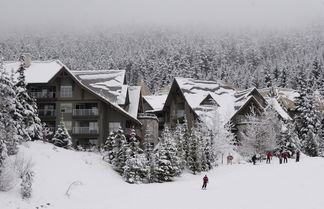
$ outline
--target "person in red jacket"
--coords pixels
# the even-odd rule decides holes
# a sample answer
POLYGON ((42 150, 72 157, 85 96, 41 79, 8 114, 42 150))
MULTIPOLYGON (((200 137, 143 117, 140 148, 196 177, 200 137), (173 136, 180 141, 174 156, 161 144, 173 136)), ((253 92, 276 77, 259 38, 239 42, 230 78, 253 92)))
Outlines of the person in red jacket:
POLYGON ((270 165, 270 162, 272 155, 269 151, 267 154, 267 158, 266 163, 269 163, 270 165))
POLYGON ((288 153, 282 153, 283 161, 283 163, 288 163, 288 155, 289 157, 288 153))
POLYGON ((208 178, 206 174, 203 179, 203 182, 202 189, 206 189, 208 181, 208 178))

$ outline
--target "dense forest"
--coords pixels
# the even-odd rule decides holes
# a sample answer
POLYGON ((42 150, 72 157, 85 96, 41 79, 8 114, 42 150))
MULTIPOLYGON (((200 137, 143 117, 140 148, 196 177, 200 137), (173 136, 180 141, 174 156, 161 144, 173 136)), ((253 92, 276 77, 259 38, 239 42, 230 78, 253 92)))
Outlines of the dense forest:
POLYGON ((18 33, 0 37, 0 49, 4 60, 17 60, 21 53, 28 52, 32 54, 34 60, 59 59, 71 69, 77 70, 126 69, 128 82, 134 85, 144 80, 153 92, 170 83, 175 76, 181 76, 212 80, 220 79, 241 88, 247 88, 253 86, 260 88, 270 86, 286 87, 296 89, 297 72, 303 70, 307 73, 315 73, 320 85, 324 79, 323 74, 324 46, 324 27, 316 26, 310 26, 309 28, 296 30, 251 30, 247 29, 234 31, 224 30, 211 30, 202 28, 196 29, 154 28, 130 29, 120 28, 102 29, 90 32, 52 33, 48 32, 23 34, 18 33))

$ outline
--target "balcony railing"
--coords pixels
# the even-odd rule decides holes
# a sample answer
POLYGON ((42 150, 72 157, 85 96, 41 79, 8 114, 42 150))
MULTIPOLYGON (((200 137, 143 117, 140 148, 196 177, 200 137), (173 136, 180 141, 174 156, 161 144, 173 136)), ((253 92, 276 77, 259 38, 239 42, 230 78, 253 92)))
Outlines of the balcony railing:
POLYGON ((35 98, 55 98, 55 92, 30 92, 30 95, 34 97, 35 98))
POLYGON ((150 113, 139 113, 138 116, 139 119, 143 118, 147 119, 145 118, 151 118, 155 119, 158 117, 154 114, 150 113))
POLYGON ((98 128, 82 127, 73 127, 73 133, 76 134, 98 134, 99 132, 98 128))
POLYGON ((54 110, 44 109, 38 109, 38 115, 44 117, 51 117, 55 116, 55 110, 53 109, 54 110))
POLYGON ((97 116, 98 114, 98 109, 73 109, 73 116, 97 116))

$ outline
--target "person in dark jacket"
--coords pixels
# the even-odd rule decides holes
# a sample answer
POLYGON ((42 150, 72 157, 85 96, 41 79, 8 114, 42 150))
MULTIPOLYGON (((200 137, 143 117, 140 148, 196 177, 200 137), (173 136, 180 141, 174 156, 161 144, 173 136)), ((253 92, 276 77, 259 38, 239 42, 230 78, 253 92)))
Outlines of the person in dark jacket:
POLYGON ((269 151, 267 154, 267 158, 266 163, 269 163, 270 165, 270 162, 272 155, 269 151))
POLYGON ((296 162, 299 162, 300 158, 300 151, 297 151, 296 156, 296 162))
POLYGON ((256 164, 256 160, 257 158, 255 154, 252 156, 252 161, 254 166, 256 164))
POLYGON ((206 174, 203 179, 203 182, 202 189, 206 189, 208 181, 208 178, 206 174))

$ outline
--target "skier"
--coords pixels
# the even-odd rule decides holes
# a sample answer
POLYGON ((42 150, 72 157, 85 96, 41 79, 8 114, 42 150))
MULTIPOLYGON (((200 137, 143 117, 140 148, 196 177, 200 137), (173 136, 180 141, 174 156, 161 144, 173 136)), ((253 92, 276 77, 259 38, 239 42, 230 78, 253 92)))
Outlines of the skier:
POLYGON ((266 163, 269 163, 270 165, 270 162, 272 155, 269 151, 267 154, 267 158, 266 163))
POLYGON ((299 162, 300 158, 300 151, 297 151, 296 156, 296 162, 299 162))
POLYGON ((282 164, 282 154, 279 154, 278 159, 279 157, 279 163, 282 164))
POLYGON ((252 161, 254 166, 256 163, 256 158, 257 158, 255 154, 252 156, 252 161))
POLYGON ((203 179, 203 182, 202 189, 206 189, 208 181, 208 178, 206 174, 203 179))
POLYGON ((283 153, 282 155, 283 159, 283 163, 288 163, 288 153, 283 153))

